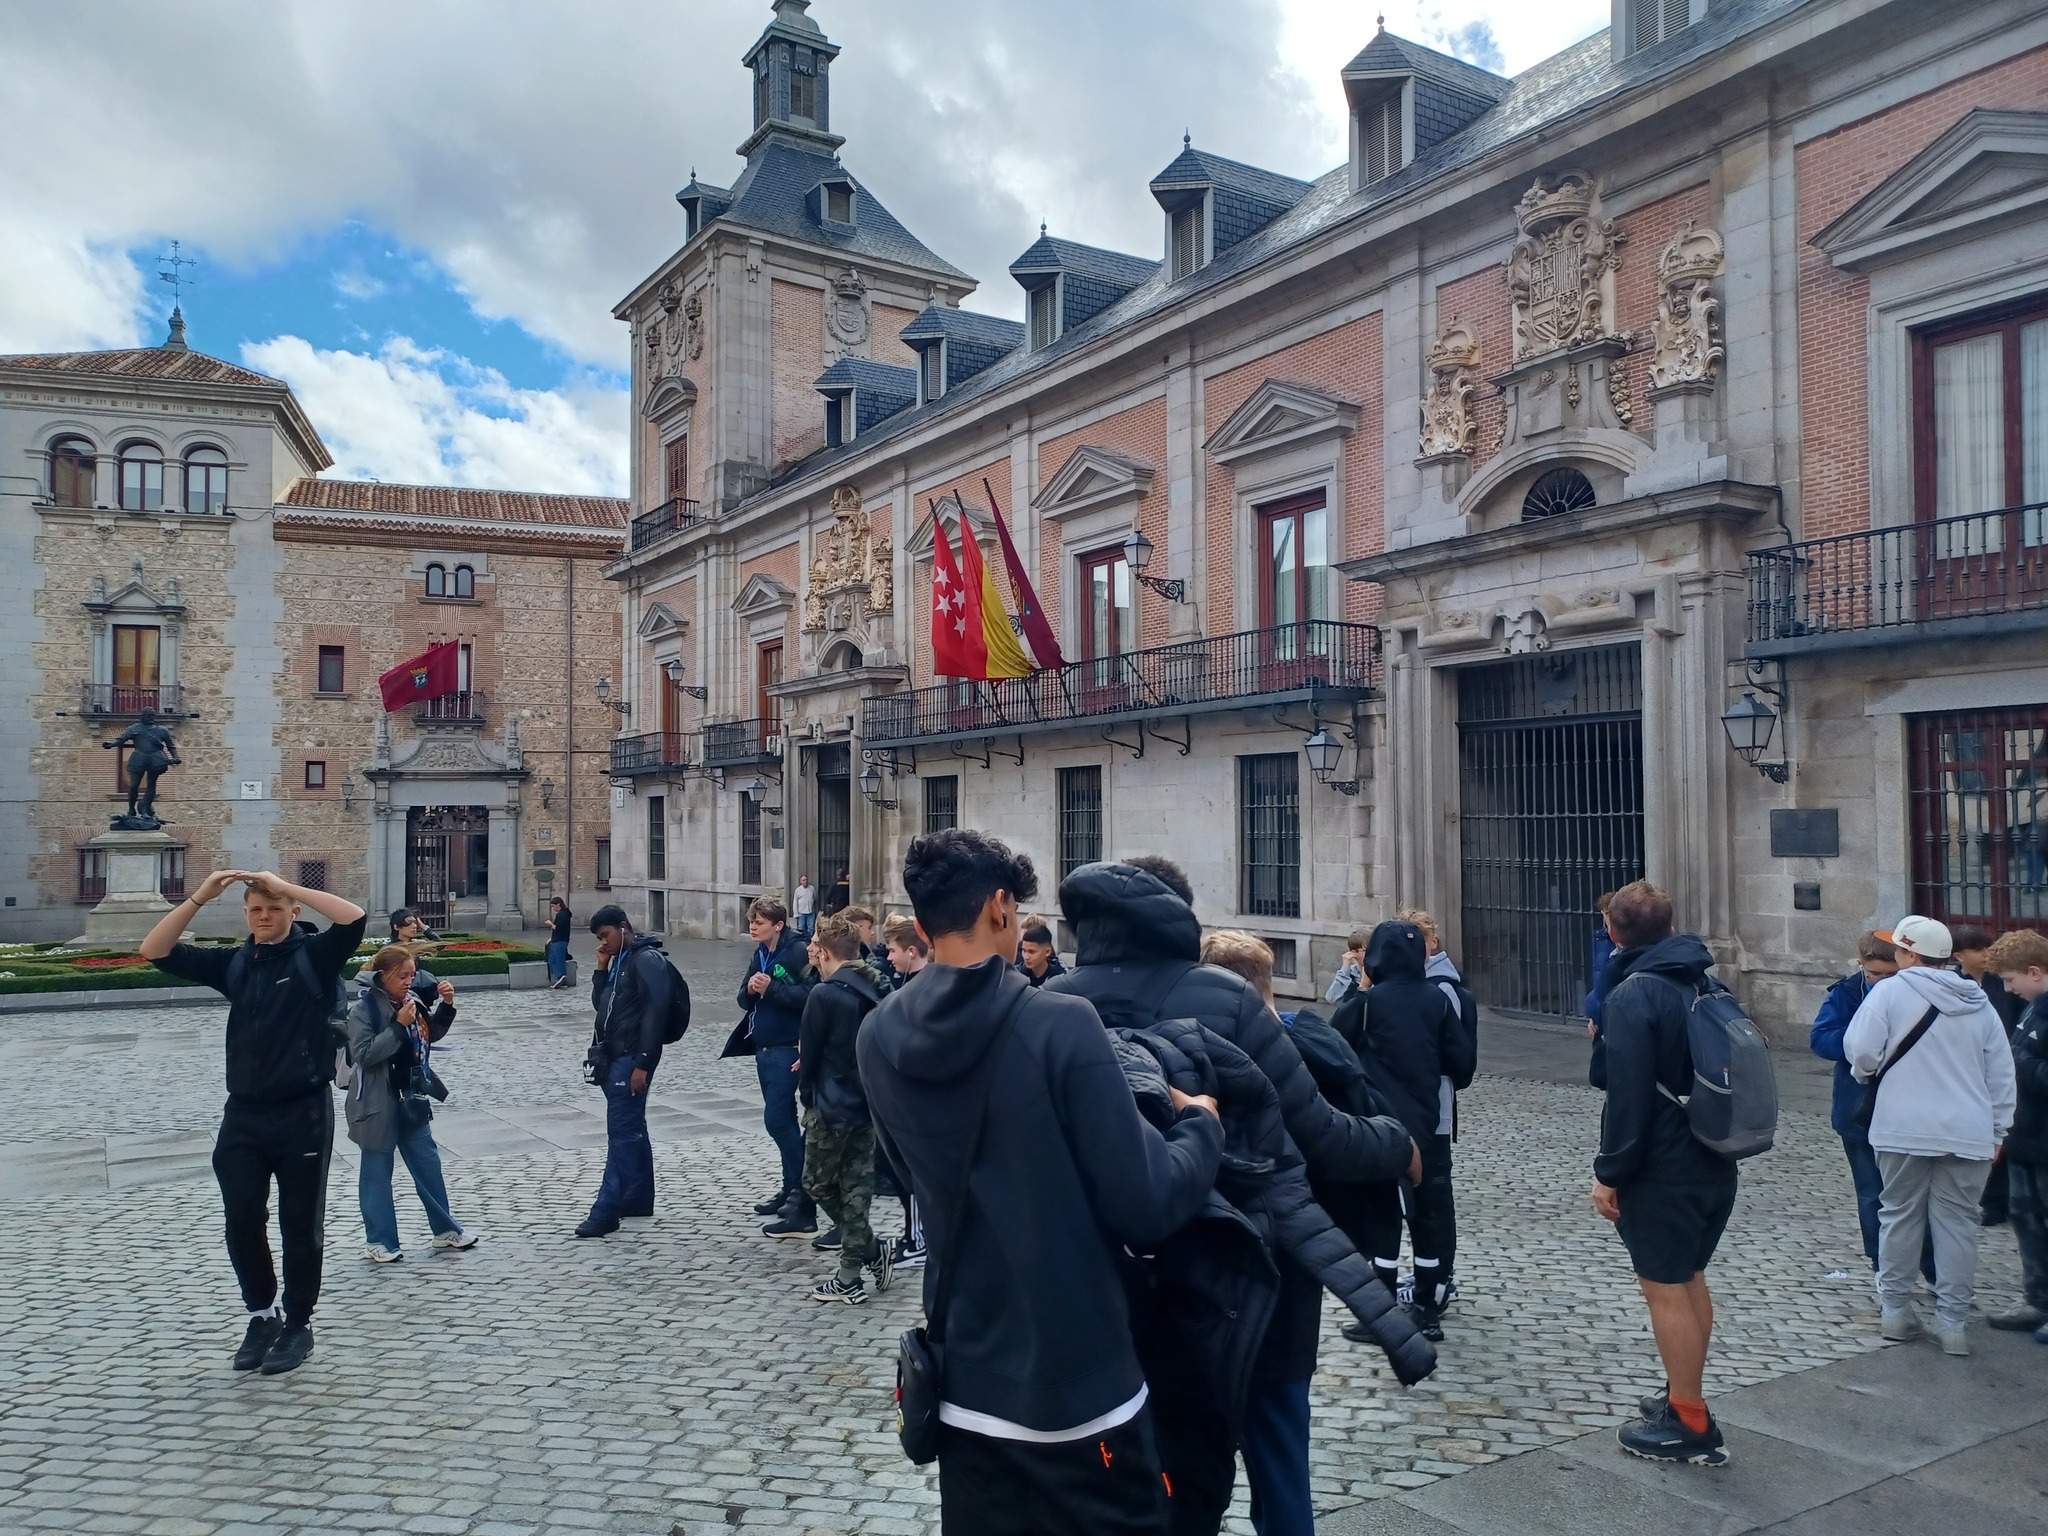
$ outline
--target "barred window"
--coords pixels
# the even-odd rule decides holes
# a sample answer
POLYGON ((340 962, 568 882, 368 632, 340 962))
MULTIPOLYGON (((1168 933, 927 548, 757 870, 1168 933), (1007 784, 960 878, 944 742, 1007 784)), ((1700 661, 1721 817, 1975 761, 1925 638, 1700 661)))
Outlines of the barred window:
POLYGON ((78 892, 76 900, 82 904, 96 904, 105 899, 107 886, 107 853, 105 849, 85 847, 78 849, 78 892))
POLYGON ((740 801, 740 884, 757 886, 762 880, 761 809, 759 803, 748 796, 742 794, 740 801))
POLYGON ((299 860, 297 867, 297 884, 304 889, 323 892, 329 890, 329 863, 325 860, 299 860))
POLYGON ((953 828, 958 825, 958 777, 953 775, 927 777, 922 780, 924 803, 923 831, 934 832, 953 828))
POLYGON ((1240 911, 1251 916, 1300 917, 1300 867, 1301 847, 1297 753, 1248 755, 1239 758, 1240 800, 1239 815, 1240 911))
POLYGON ((1060 769, 1058 775, 1058 817, 1059 878, 1063 880, 1079 866, 1101 860, 1103 843, 1103 808, 1102 771, 1099 765, 1060 769))
POLYGON ((612 846, 610 837, 600 837, 595 840, 595 888, 599 890, 610 890, 612 882, 612 846))
POLYGON ((648 799, 647 818, 647 877, 652 880, 666 879, 666 824, 664 796, 653 796, 648 799))
POLYGON ((161 850, 159 857, 159 894, 166 901, 181 902, 187 894, 187 849, 180 847, 161 850))

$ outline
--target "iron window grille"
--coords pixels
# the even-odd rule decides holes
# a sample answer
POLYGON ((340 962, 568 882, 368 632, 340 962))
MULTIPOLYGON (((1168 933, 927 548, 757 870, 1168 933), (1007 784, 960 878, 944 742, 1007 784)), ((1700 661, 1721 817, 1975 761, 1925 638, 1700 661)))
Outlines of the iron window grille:
POLYGON ((740 800, 740 882, 744 885, 758 885, 762 883, 761 807, 751 796, 741 795, 740 800))
POLYGON ((164 899, 175 903, 184 900, 187 894, 187 849, 180 847, 161 850, 159 857, 159 894, 164 899))
POLYGON ((107 850, 94 848, 79 848, 77 852, 77 903, 95 905, 106 898, 107 891, 107 850))
POLYGON ((959 780, 957 775, 930 776, 923 780, 923 829, 928 833, 954 828, 958 825, 958 790, 959 780))
POLYGON ((1103 804, 1102 771, 1099 765, 1059 769, 1058 774, 1058 826, 1059 876, 1062 881, 1080 865, 1101 861, 1103 842, 1103 804))
POLYGON ((1255 916, 1297 918, 1301 915, 1300 889, 1301 843, 1298 755, 1290 752, 1239 757, 1239 808, 1240 912, 1255 916))
POLYGON ((323 892, 329 890, 329 861, 324 860, 299 860, 297 867, 297 884, 304 889, 323 892))
POLYGON ((653 796, 648 799, 647 818, 647 875, 650 880, 666 879, 666 821, 664 796, 653 796))
POLYGON ((594 888, 600 890, 610 890, 612 885, 612 846, 610 837, 599 837, 594 840, 595 865, 594 888))
POLYGON ((1912 806, 1914 910, 1949 923, 1962 921, 2000 931, 2018 927, 2048 931, 2048 707, 2039 707, 1912 716, 1909 720, 1909 796, 1912 806))

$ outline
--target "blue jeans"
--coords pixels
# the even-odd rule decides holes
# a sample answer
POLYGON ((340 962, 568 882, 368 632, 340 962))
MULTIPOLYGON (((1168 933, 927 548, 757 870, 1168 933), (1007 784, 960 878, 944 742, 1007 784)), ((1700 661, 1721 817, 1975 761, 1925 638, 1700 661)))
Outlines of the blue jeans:
POLYGON ((1310 1412, 1308 1379, 1279 1383, 1254 1381, 1247 1396, 1240 1448, 1251 1493, 1251 1519, 1259 1536, 1313 1536, 1315 1526, 1311 1498, 1309 1456, 1310 1412))
MULTIPOLYGON (((1866 1255, 1874 1270, 1878 1264, 1879 1217, 1883 1180, 1874 1151, 1866 1138, 1842 1136, 1841 1140, 1850 1165, 1856 1194, 1859 1223, 1866 1255)), ((1931 1234, 1922 1249, 1921 1274, 1931 1285, 1935 1276, 1931 1234)))
POLYGON ((399 1252, 400 1248, 393 1189, 395 1158, 402 1157, 436 1236, 462 1230, 450 1212, 441 1162, 429 1122, 409 1132, 401 1132, 393 1151, 361 1151, 359 1171, 359 1201, 368 1244, 399 1252))
POLYGON ((798 1054, 796 1046, 759 1048, 755 1058, 763 1105, 763 1125, 778 1149, 783 1189, 800 1191, 803 1182, 804 1140, 797 1109, 795 1064, 798 1054))
POLYGON ((655 1190, 652 1152, 646 1124, 647 1092, 633 1094, 630 1081, 637 1062, 627 1054, 611 1061, 603 1088, 607 1103, 607 1154, 601 1186, 589 1215, 597 1220, 652 1216, 655 1190))
POLYGON ((567 973, 570 948, 567 941, 551 941, 545 945, 544 950, 550 981, 561 980, 567 973))
POLYGON ((814 913, 798 913, 794 920, 796 930, 799 934, 807 938, 811 937, 814 933, 816 917, 814 913))

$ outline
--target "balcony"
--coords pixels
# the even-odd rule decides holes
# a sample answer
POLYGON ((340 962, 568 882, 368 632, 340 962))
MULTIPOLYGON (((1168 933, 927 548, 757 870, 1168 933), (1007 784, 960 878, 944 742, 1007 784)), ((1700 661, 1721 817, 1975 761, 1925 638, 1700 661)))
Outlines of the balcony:
POLYGON ((137 686, 110 684, 87 684, 82 687, 79 713, 88 718, 117 718, 138 716, 145 709, 154 711, 159 718, 180 718, 187 714, 179 685, 137 686))
POLYGON ((480 725, 484 723, 487 693, 481 690, 458 690, 426 700, 414 711, 414 720, 421 723, 465 724, 480 725))
POLYGON ((749 720, 706 723, 702 729, 703 767, 708 768, 728 768, 779 760, 779 739, 780 721, 772 719, 749 720))
POLYGON ((1244 707, 1367 699, 1377 693, 1381 674, 1380 633, 1374 625, 1313 621, 1285 627, 1238 632, 1044 670, 1023 678, 984 683, 955 682, 866 700, 862 743, 867 746, 899 746, 959 737, 1022 734, 1084 723, 1183 716, 1244 707))
POLYGON ((630 551, 637 554, 670 534, 694 526, 699 520, 699 502, 676 497, 647 513, 633 518, 631 522, 630 551))
POLYGON ((688 733, 658 731, 615 738, 611 745, 611 775, 621 777, 678 772, 694 766, 691 759, 691 737, 688 733))
POLYGON ((2048 626, 2048 505, 2035 505, 1856 532, 1748 553, 1746 655, 1759 658, 1833 649, 1998 635, 2048 626))

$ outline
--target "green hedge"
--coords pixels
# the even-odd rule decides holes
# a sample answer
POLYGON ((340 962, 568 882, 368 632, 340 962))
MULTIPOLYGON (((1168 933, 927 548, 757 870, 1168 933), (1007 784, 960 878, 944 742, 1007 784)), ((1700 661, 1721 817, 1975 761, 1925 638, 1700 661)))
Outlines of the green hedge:
MULTIPOLYGON (((0 971, 13 973, 0 979, 0 995, 194 986, 145 962, 129 966, 79 966, 79 960, 132 957, 134 950, 101 948, 71 950, 52 945, 21 952, 21 959, 0 958, 0 971)), ((445 978, 506 974, 509 964, 544 960, 544 951, 531 945, 496 940, 488 935, 447 934, 446 943, 504 942, 507 947, 496 951, 430 952, 422 957, 428 969, 445 978)), ((382 945, 364 944, 357 957, 366 962, 382 945)), ((229 946, 238 941, 217 939, 199 941, 212 946, 229 946)))
POLYGON ((17 968, 14 977, 0 981, 0 995, 115 990, 164 987, 188 987, 196 985, 146 965, 142 967, 81 971, 74 968, 27 976, 17 968))

